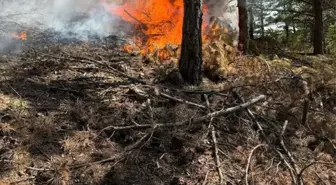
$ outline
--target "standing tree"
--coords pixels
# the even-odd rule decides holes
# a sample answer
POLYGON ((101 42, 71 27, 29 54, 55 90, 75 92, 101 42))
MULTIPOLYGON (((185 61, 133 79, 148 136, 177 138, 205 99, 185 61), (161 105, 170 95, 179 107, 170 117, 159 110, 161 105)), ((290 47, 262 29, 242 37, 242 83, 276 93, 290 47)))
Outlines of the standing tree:
POLYGON ((184 0, 184 11, 183 28, 182 35, 181 54, 179 64, 179 69, 182 77, 188 84, 195 85, 199 85, 201 81, 202 63, 203 63, 202 58, 202 14, 202 0, 184 0))
POLYGON ((248 27, 249 31, 249 38, 253 40, 254 38, 254 18, 252 6, 250 6, 248 10, 249 16, 249 29, 248 27))
POLYGON ((313 0, 314 17, 315 23, 313 35, 313 40, 314 54, 323 54, 323 19, 322 15, 323 11, 322 4, 322 0, 313 0))
POLYGON ((240 51, 244 54, 248 53, 247 52, 248 34, 248 27, 247 22, 248 16, 246 6, 246 0, 238 0, 238 5, 239 23, 238 22, 239 30, 239 46, 238 44, 240 51))

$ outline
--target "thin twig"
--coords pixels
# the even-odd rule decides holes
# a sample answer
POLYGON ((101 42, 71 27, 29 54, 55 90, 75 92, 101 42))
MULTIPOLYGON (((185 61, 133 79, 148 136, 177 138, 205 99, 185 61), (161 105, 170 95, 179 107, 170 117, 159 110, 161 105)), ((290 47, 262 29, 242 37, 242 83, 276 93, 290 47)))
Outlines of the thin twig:
MULTIPOLYGON (((44 56, 46 56, 62 60, 69 60, 78 59, 82 62, 88 63, 91 64, 98 64, 105 68, 107 68, 113 72, 123 77, 131 80, 135 82, 143 84, 148 84, 144 81, 139 79, 128 75, 116 69, 109 65, 102 62, 88 57, 78 56, 73 56, 63 51, 61 52, 69 56, 70 58, 61 57, 53 55, 43 53, 34 51, 38 54, 44 56)), ((107 70, 99 69, 100 70, 106 71, 107 70)))
POLYGON ((205 98, 206 106, 206 107, 209 113, 210 113, 211 110, 209 109, 211 108, 210 105, 209 99, 207 94, 203 94, 204 100, 205 98))
POLYGON ((141 138, 135 143, 130 146, 126 147, 126 149, 124 151, 117 154, 109 158, 103 159, 98 161, 90 162, 87 163, 74 165, 70 166, 71 169, 81 168, 87 166, 91 165, 92 164, 100 164, 109 162, 113 161, 117 161, 116 160, 119 159, 118 161, 121 161, 125 159, 127 153, 128 153, 132 150, 140 146, 143 141, 149 136, 151 136, 153 132, 149 132, 151 133, 148 133, 141 138))
POLYGON ((27 169, 37 171, 54 171, 52 169, 44 168, 40 168, 30 167, 26 167, 27 169))
POLYGON ((124 12, 137 22, 142 26, 145 26, 145 24, 143 23, 138 19, 132 15, 125 9, 124 8, 124 12))
POLYGON ((324 181, 319 174, 315 171, 314 174, 315 172, 315 174, 321 182, 325 185, 327 185, 326 181, 325 183, 324 181))
MULTIPOLYGON (((214 117, 223 116, 240 110, 244 109, 261 101, 265 99, 267 97, 264 95, 259 95, 261 96, 256 97, 245 103, 232 107, 222 110, 210 113, 204 116, 200 117, 196 119, 189 119, 184 121, 173 123, 159 123, 155 125, 156 128, 163 127, 173 127, 184 126, 190 124, 198 124, 210 119, 214 117)), ((120 131, 121 130, 140 129, 144 129, 153 127, 153 125, 151 124, 143 124, 141 125, 132 125, 119 127, 117 126, 110 126, 103 129, 102 131, 111 129, 120 131)))
POLYGON ((302 116, 302 125, 306 125, 307 121, 308 112, 309 106, 309 99, 310 91, 308 85, 309 84, 305 81, 302 81, 304 93, 305 94, 304 101, 302 116))
POLYGON ((302 170, 298 173, 297 178, 297 180, 301 179, 303 174, 305 170, 312 166, 316 164, 332 165, 335 165, 336 167, 336 163, 327 162, 321 161, 314 161, 310 163, 301 169, 302 170))
POLYGON ((264 144, 260 144, 258 145, 252 149, 252 150, 249 156, 245 171, 245 184, 248 185, 249 185, 248 179, 250 166, 252 157, 255 150, 262 146, 264 146, 264 144))
POLYGON ((279 171, 279 165, 283 162, 280 161, 276 166, 276 170, 274 175, 272 177, 270 181, 265 184, 271 184, 271 182, 273 182, 279 171))
POLYGON ((9 185, 13 185, 18 184, 29 181, 37 178, 35 177, 30 177, 25 179, 14 181, 9 183, 9 185))
POLYGON ((171 96, 167 94, 161 92, 160 95, 166 98, 177 102, 186 104, 198 107, 204 109, 206 109, 206 106, 195 103, 179 98, 171 96))
POLYGON ((218 153, 219 149, 218 151, 218 145, 216 136, 216 132, 214 127, 215 126, 211 125, 211 130, 213 143, 214 147, 215 161, 218 172, 220 183, 221 184, 223 184, 224 177, 223 176, 221 168, 221 164, 220 159, 218 153))
POLYGON ((288 156, 288 157, 290 160, 290 161, 294 167, 294 168, 297 174, 299 170, 298 170, 296 166, 296 162, 292 154, 286 146, 284 142, 284 137, 283 137, 288 124, 288 120, 286 120, 283 126, 282 131, 280 137, 280 142, 282 147, 285 151, 288 156))
MULTIPOLYGON (((251 118, 253 122, 257 125, 259 131, 264 139, 269 145, 271 149, 279 155, 279 156, 283 161, 288 168, 289 168, 291 176, 292 179, 294 184, 298 184, 296 183, 297 177, 297 173, 293 166, 289 163, 285 157, 281 152, 271 145, 270 145, 271 143, 267 136, 266 135, 263 130, 263 128, 250 109, 246 108, 246 110, 248 114, 251 118)), ((239 92, 233 91, 233 93, 240 101, 244 103, 245 102, 243 98, 237 93, 239 92)))
POLYGON ((202 184, 202 185, 206 185, 207 184, 208 174, 209 176, 209 171, 207 171, 206 175, 202 184))

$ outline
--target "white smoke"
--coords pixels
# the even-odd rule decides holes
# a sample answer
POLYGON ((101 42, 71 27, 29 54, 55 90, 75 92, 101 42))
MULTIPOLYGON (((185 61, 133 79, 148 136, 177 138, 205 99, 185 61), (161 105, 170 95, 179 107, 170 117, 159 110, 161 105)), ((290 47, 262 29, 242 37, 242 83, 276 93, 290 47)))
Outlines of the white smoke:
POLYGON ((238 15, 237 0, 204 0, 204 2, 207 6, 209 10, 208 13, 210 17, 213 16, 214 16, 223 21, 230 24, 233 28, 238 28, 238 15))
MULTIPOLYGON (((103 5, 103 0, 0 0, 0 48, 9 44, 8 39, 1 39, 2 35, 8 36, 8 33, 15 32, 25 31, 27 28, 31 30, 35 29, 42 30, 51 29, 59 32, 65 37, 70 36, 82 40, 86 40, 88 35, 94 35, 102 38, 112 34, 121 34, 120 30, 116 28, 115 24, 117 17, 113 17, 111 13, 107 12, 103 5)), ((231 25, 234 29, 238 29, 238 18, 236 4, 236 0, 204 0, 208 7, 210 16, 215 16, 231 25)), ((117 0, 109 1, 110 4, 120 2, 117 0)))
POLYGON ((59 32, 63 37, 70 36, 82 40, 86 40, 88 35, 94 35, 102 38, 114 33, 114 22, 116 18, 112 16, 109 12, 107 12, 103 6, 102 1, 98 0, 0 0, 0 51, 6 44, 10 44, 6 36, 8 37, 10 33, 14 33, 27 30, 25 29, 34 30, 32 29, 43 30, 50 29, 59 32))
MULTIPOLYGON (((224 23, 229 24, 233 30, 233 31, 237 32, 239 30, 238 23, 238 15, 237 0, 204 0, 204 2, 207 6, 209 10, 208 11, 208 16, 204 18, 208 21, 209 21, 210 17, 214 16, 216 17, 224 23)), ((234 45, 237 45, 238 41, 238 38, 236 34, 234 40, 234 45)))

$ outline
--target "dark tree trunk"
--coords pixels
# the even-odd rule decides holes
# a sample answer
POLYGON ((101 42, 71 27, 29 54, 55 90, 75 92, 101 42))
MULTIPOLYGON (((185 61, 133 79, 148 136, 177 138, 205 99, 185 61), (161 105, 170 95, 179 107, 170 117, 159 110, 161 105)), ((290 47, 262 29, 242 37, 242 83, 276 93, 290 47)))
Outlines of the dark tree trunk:
POLYGON ((289 35, 289 25, 286 21, 285 23, 285 27, 284 27, 286 35, 286 41, 288 41, 289 35))
POLYGON ((239 48, 242 53, 245 54, 247 53, 248 32, 248 28, 247 21, 248 18, 246 6, 246 0, 238 0, 238 4, 239 22, 239 48))
POLYGON ((252 6, 251 8, 250 6, 248 11, 249 13, 249 37, 250 39, 254 39, 254 18, 252 6))
POLYGON ((293 33, 295 34, 296 33, 296 29, 295 22, 293 19, 292 21, 293 33))
POLYGON ((261 25, 261 36, 264 37, 265 37, 264 22, 264 11, 262 6, 261 11, 260 17, 261 25))
MULTIPOLYGON (((289 37, 289 21, 287 13, 284 21, 285 23, 284 30, 285 28, 286 40, 285 40, 287 44, 289 37)), ((284 4, 283 5, 284 10, 287 11, 288 11, 286 4, 286 1, 283 1, 284 4)))
POLYGON ((179 69, 182 77, 188 84, 195 85, 199 85, 201 81, 202 63, 203 63, 202 58, 202 32, 201 28, 202 24, 202 0, 184 0, 184 11, 183 28, 182 35, 181 54, 179 64, 179 69))
POLYGON ((323 11, 322 4, 322 0, 313 0, 314 18, 315 19, 314 34, 313 44, 314 50, 314 54, 323 54, 323 20, 322 15, 323 11))

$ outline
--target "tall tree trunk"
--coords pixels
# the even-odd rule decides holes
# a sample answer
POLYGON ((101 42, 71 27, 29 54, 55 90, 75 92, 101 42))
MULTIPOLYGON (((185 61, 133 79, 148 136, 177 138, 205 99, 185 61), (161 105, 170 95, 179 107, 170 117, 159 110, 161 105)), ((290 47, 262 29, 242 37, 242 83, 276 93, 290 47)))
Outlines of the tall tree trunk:
POLYGON ((262 6, 261 9, 260 17, 261 25, 261 36, 264 37, 265 37, 264 22, 264 10, 262 6))
POLYGON ((250 6, 248 10, 249 16, 249 37, 250 39, 254 39, 254 19, 253 10, 251 6, 250 6))
POLYGON ((201 30, 202 22, 202 0, 184 0, 184 11, 183 28, 182 35, 181 54, 179 64, 179 69, 182 77, 188 84, 195 85, 199 85, 201 81, 202 63, 203 63, 202 56, 202 28, 201 30))
POLYGON ((248 28, 247 21, 248 17, 246 7, 246 0, 238 0, 238 4, 239 22, 239 46, 238 44, 240 51, 244 54, 248 53, 247 52, 248 34, 248 28))
POLYGON ((288 41, 289 37, 289 25, 286 21, 285 24, 285 26, 284 27, 286 35, 286 43, 288 41))
POLYGON ((314 18, 315 19, 314 34, 313 44, 314 50, 314 54, 323 54, 323 20, 322 15, 323 11, 322 4, 322 0, 313 0, 314 18))
POLYGON ((294 35, 296 32, 296 27, 294 19, 292 19, 292 23, 293 31, 294 35))
MULTIPOLYGON (((285 18, 284 23, 285 21, 285 28, 284 26, 286 37, 286 44, 288 42, 289 36, 289 23, 288 16, 289 15, 285 14, 285 18)), ((286 2, 287 1, 283 1, 283 7, 285 11, 289 11, 287 9, 286 2)))

